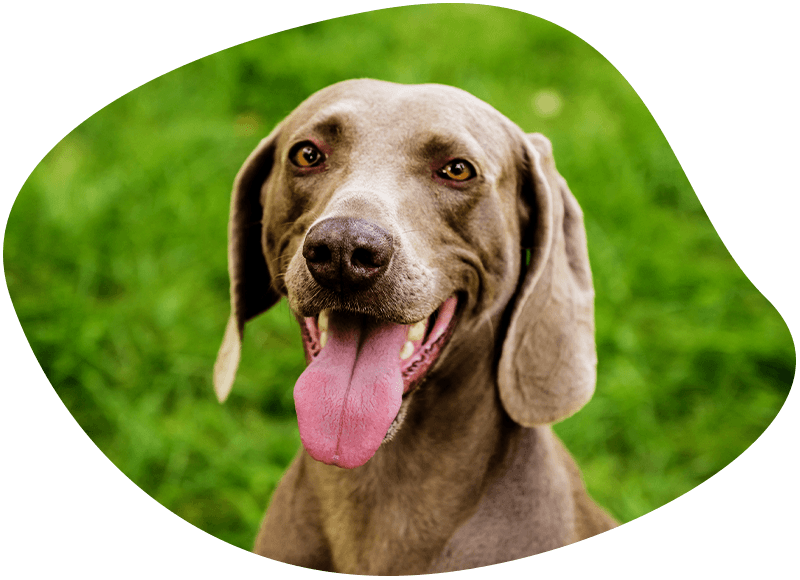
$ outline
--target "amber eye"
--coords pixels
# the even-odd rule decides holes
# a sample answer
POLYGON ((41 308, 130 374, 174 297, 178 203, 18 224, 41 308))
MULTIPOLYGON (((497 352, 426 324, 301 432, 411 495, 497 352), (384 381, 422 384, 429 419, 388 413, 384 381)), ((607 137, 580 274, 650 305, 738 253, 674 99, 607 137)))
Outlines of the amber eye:
POLYGON ((475 168, 467 161, 460 159, 452 160, 436 173, 442 178, 460 182, 468 180, 476 176, 475 168))
POLYGON ((290 161, 295 165, 302 168, 307 168, 316 166, 324 161, 324 156, 314 144, 309 142, 301 142, 293 147, 290 151, 289 156, 290 161))

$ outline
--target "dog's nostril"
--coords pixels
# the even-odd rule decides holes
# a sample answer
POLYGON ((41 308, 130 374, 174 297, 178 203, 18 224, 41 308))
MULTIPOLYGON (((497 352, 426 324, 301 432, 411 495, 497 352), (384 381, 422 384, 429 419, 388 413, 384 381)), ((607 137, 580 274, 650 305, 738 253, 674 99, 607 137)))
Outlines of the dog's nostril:
POLYGON ((351 263, 355 266, 359 266, 367 268, 377 268, 382 265, 377 261, 374 253, 368 249, 364 248, 358 248, 353 251, 351 258, 351 263))
POLYGON ((318 245, 304 248, 304 257, 308 262, 317 263, 323 263, 331 261, 332 255, 330 248, 326 245, 318 245))

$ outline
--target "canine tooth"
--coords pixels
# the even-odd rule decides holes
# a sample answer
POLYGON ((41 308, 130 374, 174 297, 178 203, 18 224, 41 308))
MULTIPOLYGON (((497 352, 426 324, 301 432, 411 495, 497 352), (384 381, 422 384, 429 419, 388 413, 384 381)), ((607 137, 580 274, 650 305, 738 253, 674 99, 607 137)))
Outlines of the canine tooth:
POLYGON ((330 310, 323 310, 319 312, 318 323, 318 327, 321 332, 328 331, 329 315, 330 310))
POLYGON ((328 332, 323 330, 320 334, 320 348, 324 348, 327 342, 328 336, 328 332))
POLYGON ((405 360, 409 358, 413 353, 414 349, 414 345, 410 341, 406 341, 403 346, 400 352, 400 359, 405 360))
POLYGON ((424 335, 425 329, 425 320, 422 320, 410 326, 407 339, 409 341, 416 341, 422 339, 424 335))

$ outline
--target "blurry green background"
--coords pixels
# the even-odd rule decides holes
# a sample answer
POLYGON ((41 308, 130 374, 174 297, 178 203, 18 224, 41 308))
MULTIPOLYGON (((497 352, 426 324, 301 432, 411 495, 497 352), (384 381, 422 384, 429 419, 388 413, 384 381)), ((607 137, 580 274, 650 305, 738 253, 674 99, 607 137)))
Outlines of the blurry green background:
POLYGON ((269 36, 196 61, 136 89, 84 122, 50 152, 26 182, 10 214, 4 246, 7 282, 16 311, 37 358, 64 404, 101 450, 134 482, 171 511, 211 534, 249 550, 270 494, 299 445, 292 395, 293 383, 304 367, 298 328, 284 303, 248 326, 237 383, 224 407, 215 402, 210 374, 228 314, 226 230, 231 182, 242 161, 271 127, 314 91, 346 78, 370 77, 405 83, 434 82, 458 86, 487 101, 527 131, 543 131, 553 142, 557 164, 584 209, 596 290, 598 381, 596 396, 581 413, 555 427, 581 465, 590 493, 621 521, 629 521, 666 503, 712 476, 746 449, 766 428, 785 400, 794 375, 795 353, 788 329, 777 312, 744 276, 717 236, 660 130, 632 88, 599 53, 563 29, 524 13, 474 5, 431 5, 392 9, 337 19, 269 36))

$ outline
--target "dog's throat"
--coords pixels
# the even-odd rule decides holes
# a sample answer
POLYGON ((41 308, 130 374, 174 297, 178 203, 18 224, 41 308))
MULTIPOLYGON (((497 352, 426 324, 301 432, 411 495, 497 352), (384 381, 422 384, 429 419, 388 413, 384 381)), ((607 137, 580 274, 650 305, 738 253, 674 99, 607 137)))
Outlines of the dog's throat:
POLYGON ((349 468, 358 467, 370 459, 382 442, 401 406, 403 390, 402 361, 398 354, 407 340, 408 326, 347 313, 331 312, 329 316, 326 344, 298 379, 294 391, 299 431, 304 446, 311 456, 322 462, 349 468))

